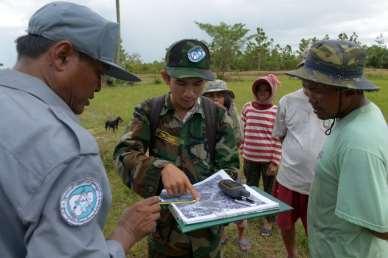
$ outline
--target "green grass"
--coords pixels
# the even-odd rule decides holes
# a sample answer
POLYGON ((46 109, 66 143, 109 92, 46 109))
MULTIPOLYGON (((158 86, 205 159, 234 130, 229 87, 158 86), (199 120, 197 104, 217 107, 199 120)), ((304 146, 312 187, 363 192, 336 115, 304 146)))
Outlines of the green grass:
MULTIPOLYGON (((96 138, 100 148, 102 158, 110 181, 113 197, 112 208, 109 214, 107 224, 105 228, 105 234, 108 235, 113 229, 122 211, 129 205, 140 198, 131 190, 124 186, 114 170, 112 162, 112 151, 117 141, 124 131, 125 125, 129 123, 132 116, 134 106, 149 97, 161 95, 168 91, 168 87, 163 84, 152 84, 154 80, 154 75, 145 75, 142 83, 134 86, 122 85, 114 87, 104 87, 101 92, 97 94, 93 102, 81 116, 81 122, 96 138), (104 125, 105 119, 120 115, 124 120, 117 133, 105 132, 104 125)), ((249 221, 247 233, 254 247, 247 253, 241 253, 234 242, 236 235, 236 229, 234 224, 229 225, 226 230, 229 240, 223 249, 224 257, 228 258, 243 257, 287 257, 278 231, 275 226, 272 238, 262 238, 259 234, 259 230, 261 223, 261 219, 249 221)), ((252 99, 251 88, 252 81, 258 75, 257 71, 248 73, 230 74, 231 81, 227 84, 235 92, 236 98, 236 105, 240 110, 242 105, 252 99)), ((377 93, 372 93, 368 94, 369 99, 376 103, 382 110, 386 119, 388 116, 388 103, 387 99, 388 89, 388 71, 382 71, 370 70, 368 78, 380 86, 381 90, 377 93)), ((300 81, 280 74, 280 79, 282 83, 277 92, 275 100, 276 104, 280 97, 300 87, 300 81)), ((307 244, 307 240, 300 222, 297 223, 297 247, 299 251, 300 257, 308 257, 307 244)), ((144 257, 146 253, 146 242, 144 239, 132 248, 132 257, 144 257)))

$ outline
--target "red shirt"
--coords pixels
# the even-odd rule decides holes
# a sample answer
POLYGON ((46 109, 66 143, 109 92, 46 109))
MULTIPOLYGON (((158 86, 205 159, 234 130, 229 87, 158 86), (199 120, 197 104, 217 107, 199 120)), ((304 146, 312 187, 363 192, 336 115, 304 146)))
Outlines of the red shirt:
POLYGON ((242 145, 242 154, 245 160, 260 162, 273 162, 278 165, 279 165, 281 157, 281 144, 279 139, 272 137, 272 132, 276 118, 277 106, 273 105, 264 109, 255 108, 252 104, 252 101, 244 105, 242 112, 242 116, 244 139, 242 145))

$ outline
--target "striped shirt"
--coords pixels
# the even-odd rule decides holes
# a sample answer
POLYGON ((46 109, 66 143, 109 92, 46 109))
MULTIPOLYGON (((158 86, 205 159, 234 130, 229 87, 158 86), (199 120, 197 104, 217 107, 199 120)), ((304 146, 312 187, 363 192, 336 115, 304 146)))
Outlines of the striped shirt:
POLYGON ((272 132, 276 118, 277 106, 274 105, 268 109, 260 110, 253 107, 251 102, 244 104, 241 118, 243 123, 244 137, 242 147, 242 154, 244 159, 256 162, 273 162, 278 165, 279 165, 281 157, 281 142, 276 138, 272 137, 272 132))

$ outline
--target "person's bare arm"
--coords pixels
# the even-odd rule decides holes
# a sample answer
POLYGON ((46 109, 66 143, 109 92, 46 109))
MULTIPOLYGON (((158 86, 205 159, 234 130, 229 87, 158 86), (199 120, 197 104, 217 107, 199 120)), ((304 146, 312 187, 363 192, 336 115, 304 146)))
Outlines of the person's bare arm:
POLYGON ((172 163, 168 163, 161 171, 161 176, 163 185, 169 195, 175 196, 185 194, 191 194, 195 200, 199 200, 199 194, 192 185, 190 181, 183 171, 181 170, 172 163))
POLYGON ((118 223, 118 225, 112 233, 109 239, 118 241, 122 246, 125 252, 128 253, 129 249, 137 242, 141 240, 146 235, 154 231, 156 227, 156 222, 160 216, 160 211, 159 198, 155 196, 140 201, 131 206, 124 211, 118 223))
POLYGON ((372 234, 378 238, 385 240, 387 240, 388 242, 388 232, 383 232, 383 233, 370 230, 369 230, 372 234))
POLYGON ((273 162, 271 162, 268 167, 267 171, 266 172, 267 176, 276 176, 278 169, 278 165, 273 162))

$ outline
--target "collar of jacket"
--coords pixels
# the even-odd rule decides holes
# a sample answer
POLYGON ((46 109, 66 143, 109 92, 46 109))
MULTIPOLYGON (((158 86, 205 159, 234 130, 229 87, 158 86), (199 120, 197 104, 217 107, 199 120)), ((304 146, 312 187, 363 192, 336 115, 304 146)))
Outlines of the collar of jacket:
MULTIPOLYGON (((172 104, 170 94, 171 96, 171 93, 167 93, 169 94, 166 94, 164 100, 165 98, 164 104, 161 111, 160 115, 163 116, 170 112, 172 112, 172 114, 175 110, 172 104)), ((202 97, 199 97, 196 103, 191 110, 190 110, 187 112, 191 114, 189 115, 191 116, 197 113, 201 115, 203 119, 205 116, 203 108, 201 104, 202 100, 202 97)))

